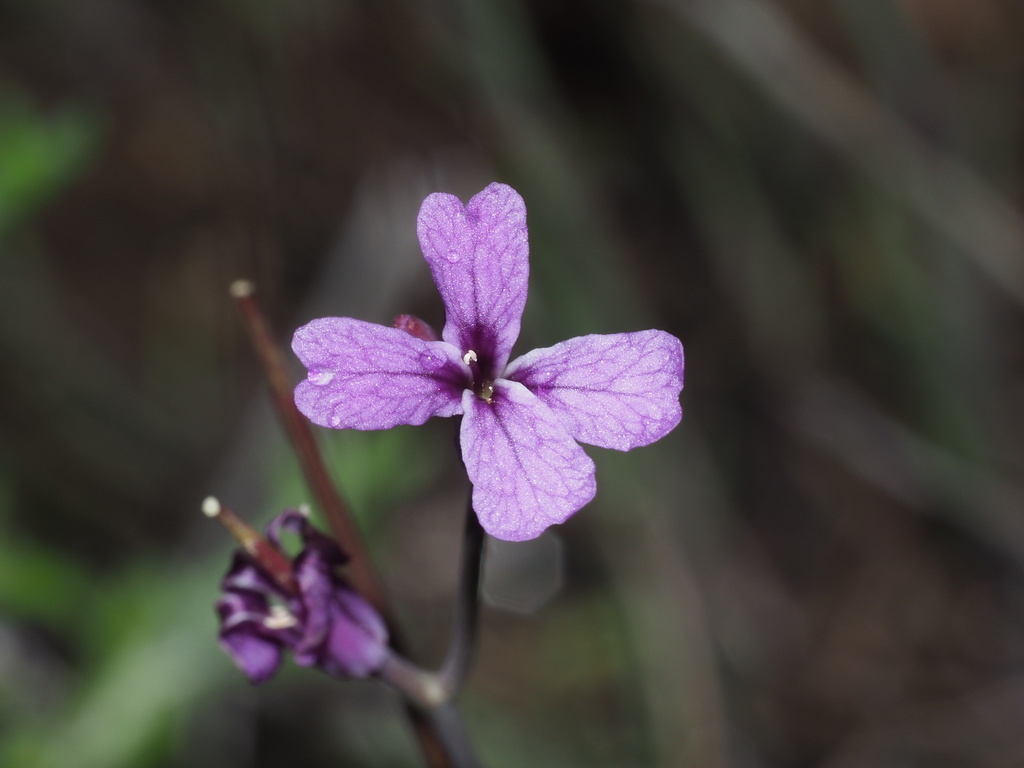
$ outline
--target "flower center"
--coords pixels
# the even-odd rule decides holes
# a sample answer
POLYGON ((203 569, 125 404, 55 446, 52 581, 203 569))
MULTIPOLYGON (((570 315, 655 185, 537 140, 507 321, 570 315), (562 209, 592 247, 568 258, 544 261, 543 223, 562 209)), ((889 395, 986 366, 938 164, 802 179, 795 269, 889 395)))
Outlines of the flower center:
POLYGON ((471 349, 464 354, 463 360, 470 369, 473 377, 473 383, 472 390, 478 397, 489 404, 493 403, 494 388, 493 382, 487 379, 483 376, 477 353, 471 349))

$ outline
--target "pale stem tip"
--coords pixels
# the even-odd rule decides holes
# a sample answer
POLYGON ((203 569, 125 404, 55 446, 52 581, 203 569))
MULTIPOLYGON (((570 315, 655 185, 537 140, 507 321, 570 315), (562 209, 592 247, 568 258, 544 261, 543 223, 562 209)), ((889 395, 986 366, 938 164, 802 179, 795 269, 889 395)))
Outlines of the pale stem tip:
POLYGON ((245 279, 238 279, 232 283, 229 290, 232 297, 236 299, 246 298, 253 295, 255 291, 255 287, 252 281, 245 279))
POLYGON ((221 513, 221 505, 218 499, 212 496, 210 496, 203 500, 201 507, 203 514, 211 518, 215 518, 221 513))

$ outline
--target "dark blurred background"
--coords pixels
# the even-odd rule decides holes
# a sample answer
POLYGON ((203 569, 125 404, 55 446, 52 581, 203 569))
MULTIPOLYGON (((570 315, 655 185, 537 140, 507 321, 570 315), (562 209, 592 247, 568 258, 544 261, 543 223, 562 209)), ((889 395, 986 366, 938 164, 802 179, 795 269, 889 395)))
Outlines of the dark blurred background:
MULTIPOLYGON (((494 179, 514 185, 528 202, 532 252, 531 292, 519 352, 582 333, 665 328, 685 342, 684 423, 663 442, 625 455, 597 450, 599 498, 537 544, 493 548, 479 660, 462 704, 482 761, 489 767, 1024 766, 1024 226, 1018 203, 1024 178, 1024 10, 1013 0, 405 0, 0 0, 0 765, 22 768, 400 766, 421 764, 393 697, 372 683, 342 684, 291 666, 268 686, 253 689, 216 646, 212 606, 232 542, 199 514, 199 500, 213 492, 256 524, 310 498, 269 406, 259 368, 226 291, 232 279, 251 278, 282 341, 311 317, 341 314, 384 323, 411 311, 440 326, 444 314, 414 239, 415 214, 425 193, 443 189, 466 199, 494 179)), ((444 652, 465 486, 452 445, 451 422, 386 432, 321 435, 382 568, 418 658, 431 664, 444 652)))

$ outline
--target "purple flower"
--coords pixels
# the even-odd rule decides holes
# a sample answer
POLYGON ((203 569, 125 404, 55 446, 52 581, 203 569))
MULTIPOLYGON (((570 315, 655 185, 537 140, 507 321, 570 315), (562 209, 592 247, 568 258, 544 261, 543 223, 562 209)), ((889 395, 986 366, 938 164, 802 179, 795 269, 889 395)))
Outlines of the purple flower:
POLYGON ((437 193, 427 197, 419 210, 418 239, 447 310, 441 341, 411 330, 407 319, 396 329, 349 318, 321 318, 297 330, 292 348, 308 369, 308 377, 296 387, 295 401, 300 411, 316 424, 331 428, 384 429, 403 424, 421 424, 431 417, 463 415, 460 436, 464 463, 473 486, 473 505, 486 532, 498 538, 512 541, 536 538, 550 525, 562 522, 592 499, 596 489, 594 464, 576 441, 624 451, 659 440, 679 423, 684 354, 679 340, 663 331, 581 336, 544 349, 537 349, 509 362, 526 301, 529 263, 525 204, 519 194, 509 186, 493 183, 464 205, 453 195, 437 193))
POLYGON ((289 649, 298 665, 317 667, 336 677, 359 678, 368 676, 378 669, 387 652, 387 629, 376 611, 348 586, 335 572, 347 559, 335 542, 312 527, 304 514, 288 509, 267 526, 267 538, 280 550, 280 531, 285 530, 300 534, 302 547, 292 564, 293 582, 287 590, 270 571, 244 552, 238 551, 221 585, 223 593, 215 606, 221 621, 219 642, 240 669, 255 683, 265 682, 275 674, 281 663, 284 649, 289 649))

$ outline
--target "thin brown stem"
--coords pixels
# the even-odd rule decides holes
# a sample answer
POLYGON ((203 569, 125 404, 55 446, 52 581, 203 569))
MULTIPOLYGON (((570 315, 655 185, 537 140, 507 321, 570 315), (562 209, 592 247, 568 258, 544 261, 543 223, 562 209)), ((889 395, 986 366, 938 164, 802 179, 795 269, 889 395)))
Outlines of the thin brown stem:
POLYGON ((290 561, 279 549, 264 536, 250 526, 230 509, 221 504, 217 498, 211 496, 206 498, 202 505, 202 510, 205 515, 220 522, 239 543, 245 552, 267 572, 282 590, 291 595, 298 595, 299 589, 290 561))
MULTIPOLYGON (((298 458, 304 477, 336 540, 349 557, 348 576, 353 587, 378 610, 389 627, 391 647, 400 652, 404 645, 388 603, 383 585, 375 570, 367 548, 350 511, 328 472, 308 421, 298 412, 293 399, 293 384, 287 373, 280 350, 256 298, 253 284, 245 279, 232 284, 230 291, 239 309, 269 384, 272 401, 298 458)), ((476 759, 466 762, 467 742, 457 710, 450 706, 444 707, 444 712, 423 710, 406 698, 403 703, 428 768, 473 768, 476 759)))
POLYGON ((374 569, 367 548, 348 507, 334 483, 324 463, 309 422, 300 414, 294 403, 293 394, 294 386, 286 370, 279 346, 274 338, 256 297, 253 283, 240 279, 231 285, 231 294, 239 309, 269 384, 273 403, 296 454, 305 479, 336 540, 350 558, 348 576, 354 588, 386 618, 390 617, 383 587, 374 569))

